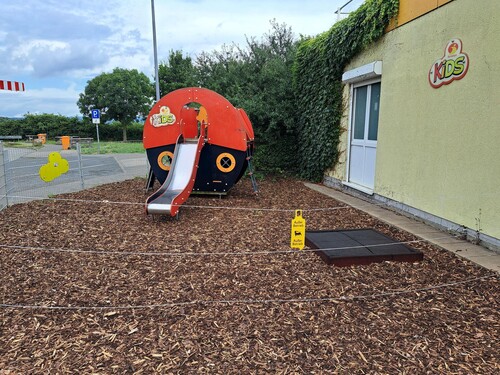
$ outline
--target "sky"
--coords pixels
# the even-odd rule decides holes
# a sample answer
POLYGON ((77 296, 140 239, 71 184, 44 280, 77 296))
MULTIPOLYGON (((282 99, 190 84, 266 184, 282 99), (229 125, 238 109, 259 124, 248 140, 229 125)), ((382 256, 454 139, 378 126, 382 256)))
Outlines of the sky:
MULTIPOLYGON (((110 72, 116 67, 140 70, 154 81, 154 60, 151 0, 0 0, 0 80, 20 81, 25 83, 26 92, 15 92, 0 90, 0 116, 11 117, 21 117, 28 113, 46 113, 77 116, 79 112, 76 102, 89 80, 104 72, 110 72)), ((300 35, 314 36, 328 30, 337 20, 336 10, 349 0, 154 0, 158 58, 159 62, 167 61, 170 50, 180 50, 194 59, 203 51, 210 52, 232 43, 245 46, 247 36, 259 39, 271 29, 270 20, 289 26, 296 37, 300 35)), ((358 8, 365 0, 353 0, 341 12, 350 12, 358 8)))

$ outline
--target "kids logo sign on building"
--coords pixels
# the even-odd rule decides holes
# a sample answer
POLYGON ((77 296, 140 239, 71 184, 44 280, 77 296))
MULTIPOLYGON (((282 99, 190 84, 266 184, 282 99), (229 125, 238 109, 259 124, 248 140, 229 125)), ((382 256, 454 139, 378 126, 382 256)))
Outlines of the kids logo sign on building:
POLYGON ((437 88, 449 84, 455 80, 462 79, 467 73, 469 65, 469 58, 467 54, 462 51, 462 43, 460 39, 454 38, 449 41, 446 47, 444 56, 434 62, 429 71, 429 83, 433 88, 437 88))

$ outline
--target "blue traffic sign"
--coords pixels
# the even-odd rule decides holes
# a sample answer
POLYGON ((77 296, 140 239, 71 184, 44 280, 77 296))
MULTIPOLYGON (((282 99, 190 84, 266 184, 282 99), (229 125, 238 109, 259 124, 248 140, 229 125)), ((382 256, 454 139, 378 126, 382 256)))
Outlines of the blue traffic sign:
POLYGON ((92 112, 92 122, 95 124, 99 124, 100 122, 100 110, 98 109, 93 109, 92 112))

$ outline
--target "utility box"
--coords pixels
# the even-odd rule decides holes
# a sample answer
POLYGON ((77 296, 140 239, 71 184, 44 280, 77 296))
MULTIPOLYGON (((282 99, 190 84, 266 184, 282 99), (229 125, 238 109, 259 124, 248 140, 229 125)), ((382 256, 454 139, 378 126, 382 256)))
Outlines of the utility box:
POLYGON ((70 136, 62 136, 61 139, 62 149, 65 150, 69 150, 71 145, 70 144, 70 136))
POLYGON ((47 143, 46 142, 46 134, 37 134, 39 142, 43 144, 47 143))

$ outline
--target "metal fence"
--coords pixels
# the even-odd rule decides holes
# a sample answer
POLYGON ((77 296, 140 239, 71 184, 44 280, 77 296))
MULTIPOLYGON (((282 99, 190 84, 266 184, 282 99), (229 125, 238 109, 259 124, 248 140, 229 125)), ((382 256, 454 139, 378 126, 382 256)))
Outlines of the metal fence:
POLYGON ((45 145, 39 148, 14 148, 6 147, 0 140, 0 211, 10 205, 38 199, 45 199, 54 195, 76 191, 106 183, 120 181, 136 177, 147 177, 147 163, 145 154, 124 154, 86 155, 82 154, 80 145, 77 144, 76 150, 62 150, 62 146, 52 145, 45 145), (57 163, 49 163, 49 154, 56 152, 69 163, 69 170, 50 181, 44 181, 41 177, 40 170, 44 165, 48 165, 52 168, 58 167, 57 163))

